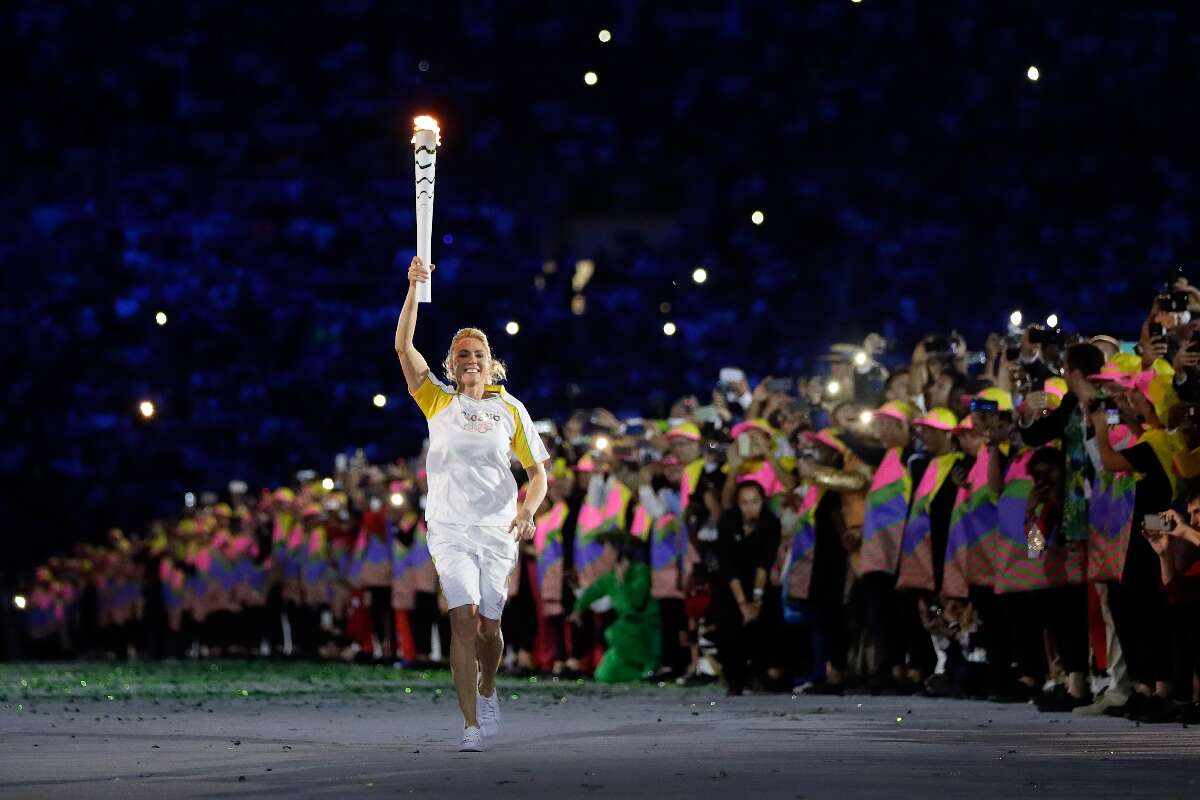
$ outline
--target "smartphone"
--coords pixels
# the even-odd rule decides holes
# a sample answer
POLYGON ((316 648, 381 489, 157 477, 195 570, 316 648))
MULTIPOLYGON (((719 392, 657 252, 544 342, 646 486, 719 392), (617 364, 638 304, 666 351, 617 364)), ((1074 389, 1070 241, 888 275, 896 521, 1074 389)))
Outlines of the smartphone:
POLYGON ((535 431, 540 435, 553 435, 555 431, 553 420, 538 420, 534 422, 535 431))
POLYGON ((791 393, 795 386, 795 380, 792 378, 770 378, 765 382, 768 390, 773 393, 791 393))
POLYGON ((1169 527, 1159 514, 1146 514, 1143 518, 1143 531, 1160 533, 1169 530, 1169 527))
POLYGON ((738 436, 737 441, 738 453, 743 458, 749 458, 752 454, 752 441, 749 434, 744 433, 738 436))
POLYGON ((733 367, 722 367, 719 372, 719 382, 727 385, 740 382, 744 382, 746 379, 745 373, 739 368, 733 367))
POLYGON ((1005 357, 1007 361, 1015 363, 1020 359, 1020 346, 1010 346, 1005 348, 1005 357))
POLYGON ((999 410, 999 402, 995 400, 990 400, 979 398, 971 399, 970 408, 971 413, 997 413, 999 410))
POLYGON ((1110 408, 1106 410, 1107 418, 1107 423, 1110 428, 1119 425, 1121 421, 1120 416, 1120 412, 1116 409, 1110 408))
POLYGON ((382 500, 378 497, 371 497, 369 501, 369 506, 370 510, 375 512, 379 511, 382 507, 382 500))
POLYGON ((622 425, 622 433, 627 436, 640 437, 644 436, 645 432, 645 421, 641 418, 631 418, 624 421, 622 425))

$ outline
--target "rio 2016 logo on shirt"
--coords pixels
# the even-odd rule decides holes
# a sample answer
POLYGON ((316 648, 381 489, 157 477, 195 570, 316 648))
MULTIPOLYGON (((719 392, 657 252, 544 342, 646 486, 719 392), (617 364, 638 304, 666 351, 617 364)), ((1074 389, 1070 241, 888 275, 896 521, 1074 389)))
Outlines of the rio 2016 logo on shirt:
POLYGON ((463 428, 466 430, 481 433, 486 433, 492 430, 501 421, 501 417, 496 414, 472 412, 462 411, 463 421, 463 428))

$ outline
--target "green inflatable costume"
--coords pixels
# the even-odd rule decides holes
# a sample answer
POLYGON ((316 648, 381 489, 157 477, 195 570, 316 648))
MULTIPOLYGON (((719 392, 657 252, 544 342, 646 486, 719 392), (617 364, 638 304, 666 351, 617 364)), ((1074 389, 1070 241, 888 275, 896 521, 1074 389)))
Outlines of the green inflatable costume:
POLYGON ((659 608, 656 600, 650 596, 651 574, 649 566, 642 562, 634 562, 629 565, 623 581, 618 579, 616 569, 607 572, 594 581, 576 601, 576 609, 586 609, 594 602, 606 596, 611 597, 612 607, 617 613, 617 620, 605 630, 606 651, 594 675, 596 682, 615 683, 636 681, 658 669, 661 649, 659 608))

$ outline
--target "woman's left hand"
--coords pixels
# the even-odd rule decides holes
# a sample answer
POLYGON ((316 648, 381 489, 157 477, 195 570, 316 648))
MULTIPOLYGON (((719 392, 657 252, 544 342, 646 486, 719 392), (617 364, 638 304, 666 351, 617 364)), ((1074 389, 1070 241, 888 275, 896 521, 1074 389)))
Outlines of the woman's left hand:
POLYGON ((522 508, 518 512, 516 516, 510 524, 509 531, 514 534, 514 540, 519 541, 532 539, 534 535, 536 528, 532 513, 527 510, 522 508))

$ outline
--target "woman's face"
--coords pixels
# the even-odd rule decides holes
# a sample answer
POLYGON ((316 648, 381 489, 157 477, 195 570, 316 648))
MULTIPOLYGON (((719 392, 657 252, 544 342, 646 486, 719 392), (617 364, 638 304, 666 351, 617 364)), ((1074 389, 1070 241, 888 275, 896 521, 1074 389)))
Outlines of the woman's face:
POLYGON ((761 512, 763 502, 760 490, 752 486, 744 486, 738 490, 737 501, 739 509, 745 521, 750 522, 757 520, 761 512))
POLYGON ((464 387, 487 383, 491 372, 491 362, 489 353, 483 342, 477 338, 464 336, 455 343, 453 355, 453 363, 455 380, 460 387, 464 387))
POLYGON ((876 437, 885 448, 903 447, 907 445, 909 439, 907 427, 904 423, 893 417, 883 414, 879 414, 874 417, 873 424, 876 437))

